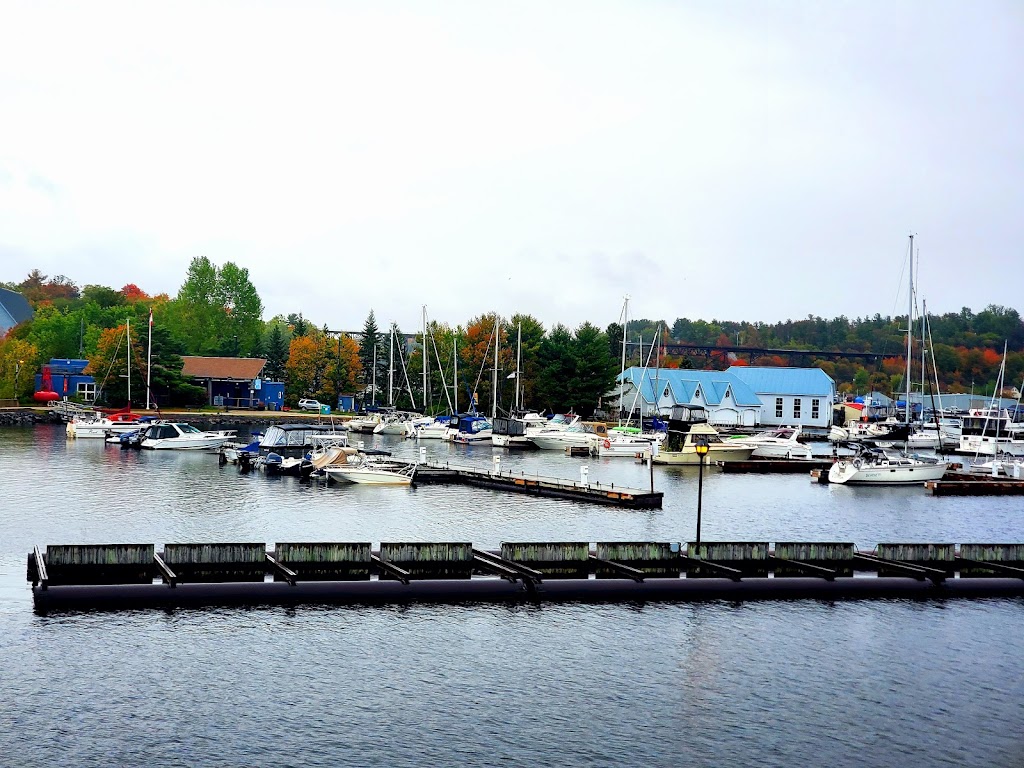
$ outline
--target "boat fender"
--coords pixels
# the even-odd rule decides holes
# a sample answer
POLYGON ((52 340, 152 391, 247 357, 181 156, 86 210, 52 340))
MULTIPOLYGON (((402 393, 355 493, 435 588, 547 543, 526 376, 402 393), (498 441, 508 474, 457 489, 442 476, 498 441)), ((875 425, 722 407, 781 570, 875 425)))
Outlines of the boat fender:
POLYGON ((605 449, 609 449, 611 447, 611 443, 609 439, 607 439, 607 438, 603 440, 603 446, 605 449))

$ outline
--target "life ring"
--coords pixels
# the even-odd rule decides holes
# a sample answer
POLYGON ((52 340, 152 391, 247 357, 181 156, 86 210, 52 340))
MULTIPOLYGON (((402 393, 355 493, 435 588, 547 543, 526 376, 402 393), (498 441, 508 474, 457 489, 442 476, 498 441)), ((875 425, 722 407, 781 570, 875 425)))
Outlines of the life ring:
POLYGON ((603 446, 606 450, 607 449, 611 448, 611 441, 607 438, 603 440, 603 446))

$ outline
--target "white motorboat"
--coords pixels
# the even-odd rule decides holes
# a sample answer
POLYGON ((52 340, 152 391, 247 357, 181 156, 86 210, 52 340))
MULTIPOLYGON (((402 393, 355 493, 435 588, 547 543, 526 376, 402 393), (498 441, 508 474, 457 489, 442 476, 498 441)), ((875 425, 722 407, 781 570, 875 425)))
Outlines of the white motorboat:
POLYGON ((828 476, 829 482, 840 484, 899 485, 919 484, 932 480, 940 480, 946 472, 947 462, 931 457, 910 454, 895 448, 869 447, 860 447, 856 456, 841 458, 831 466, 828 476))
POLYGON ((349 420, 345 425, 348 431, 353 432, 372 433, 378 424, 380 424, 383 418, 381 414, 377 412, 373 412, 365 414, 359 415, 349 420))
POLYGON ((565 450, 569 448, 585 448, 595 452, 603 441, 609 438, 606 424, 599 422, 580 422, 564 428, 543 429, 533 434, 528 435, 531 442, 542 450, 565 450))
POLYGON ((206 450, 218 449, 225 443, 232 439, 235 434, 235 430, 207 431, 202 431, 190 424, 182 422, 159 422, 146 428, 141 444, 141 448, 156 450, 176 449, 181 450, 206 450))
POLYGON ((741 445, 753 447, 751 458, 780 459, 812 459, 812 452, 810 447, 797 441, 802 431, 801 425, 794 427, 780 427, 748 436, 730 438, 725 442, 729 445, 741 445))
POLYGON ((506 418, 498 417, 493 420, 491 440, 493 445, 497 447, 514 448, 535 448, 528 435, 531 429, 536 432, 545 428, 548 424, 548 420, 538 413, 532 412, 519 416, 506 418))
POLYGON ((291 423, 283 423, 269 426, 259 441, 259 453, 265 456, 270 453, 275 453, 285 457, 303 457, 324 442, 343 445, 348 445, 348 433, 333 424, 291 423))
POLYGON ((450 441, 465 444, 486 442, 491 443, 492 430, 491 425, 487 418, 476 415, 460 415, 451 418, 448 428, 447 437, 450 441))
POLYGON ((82 439, 104 439, 139 430, 144 425, 143 418, 132 414, 118 414, 113 417, 98 417, 94 415, 75 416, 66 424, 66 433, 69 438, 82 439))
POLYGON ((360 484, 387 485, 411 485, 415 474, 416 465, 388 460, 374 460, 360 454, 357 458, 349 455, 346 462, 329 465, 323 468, 326 475, 338 482, 360 484))
POLYGON ((597 456, 604 458, 634 458, 639 455, 656 454, 665 438, 667 433, 637 433, 633 434, 618 432, 613 429, 609 430, 609 435, 600 441, 597 448, 597 456))
POLYGON ((414 437, 419 440, 443 440, 447 438, 448 424, 447 418, 433 420, 428 423, 414 426, 414 437))

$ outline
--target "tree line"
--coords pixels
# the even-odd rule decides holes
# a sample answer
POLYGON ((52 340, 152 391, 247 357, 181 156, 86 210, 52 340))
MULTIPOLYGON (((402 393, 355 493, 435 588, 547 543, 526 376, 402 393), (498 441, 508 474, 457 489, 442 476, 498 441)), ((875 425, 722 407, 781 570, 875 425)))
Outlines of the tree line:
MULTIPOLYGON (((844 392, 899 392, 904 388, 906 316, 791 320, 775 324, 677 318, 672 325, 660 320, 639 319, 601 329, 588 321, 573 329, 557 324, 547 329, 537 318, 521 313, 505 319, 486 313, 457 326, 431 320, 425 333, 406 334, 394 324, 381 328, 372 309, 359 334, 347 334, 306 318, 301 311, 262 320, 263 304, 245 269, 229 262, 220 267, 205 257, 194 258, 176 295, 148 294, 131 282, 120 289, 97 285, 79 286, 62 274, 51 278, 34 269, 22 282, 3 285, 24 295, 36 311, 33 319, 10 330, 0 342, 0 397, 31 397, 32 373, 51 358, 86 358, 108 402, 120 405, 128 395, 122 370, 130 354, 137 381, 145 381, 149 316, 152 312, 152 396, 160 405, 198 405, 205 402, 205 391, 181 377, 182 355, 266 358, 265 378, 285 382, 285 402, 292 405, 305 396, 336 404, 341 395, 354 395, 361 405, 387 405, 436 413, 455 408, 508 412, 518 392, 522 406, 551 411, 573 410, 588 416, 613 389, 624 351, 627 365, 659 364, 664 367, 722 368, 743 364, 779 366, 794 363, 784 352, 770 355, 714 352, 710 358, 666 356, 660 347, 672 341, 713 346, 879 352, 880 360, 873 364, 823 359, 809 362, 827 372, 844 392)), ((967 310, 930 317, 929 379, 933 360, 942 391, 990 393, 1008 344, 1005 383, 1018 385, 1024 372, 1024 324, 1015 309, 992 305, 977 313, 967 310)), ((137 385, 131 394, 135 406, 145 402, 145 390, 137 385)), ((920 371, 920 335, 915 333, 915 370, 920 371)))

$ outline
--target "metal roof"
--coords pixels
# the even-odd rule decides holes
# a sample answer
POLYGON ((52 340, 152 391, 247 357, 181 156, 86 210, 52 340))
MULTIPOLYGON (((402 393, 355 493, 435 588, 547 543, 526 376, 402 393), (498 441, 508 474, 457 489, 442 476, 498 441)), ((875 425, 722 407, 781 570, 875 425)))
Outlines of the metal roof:
POLYGON ((733 366, 726 371, 746 383, 753 391, 759 394, 786 395, 810 395, 829 396, 835 391, 835 381, 819 368, 770 367, 733 366))
POLYGON ((31 319, 35 314, 29 303, 22 294, 4 288, 0 288, 0 309, 13 320, 13 324, 16 325, 31 319))
POLYGON ((195 378, 219 380, 252 380, 258 377, 267 363, 266 359, 254 358, 209 357, 183 356, 184 364, 182 370, 182 375, 187 378, 195 378))
POLYGON ((754 391, 744 382, 727 371, 701 371, 689 369, 644 369, 635 366, 628 369, 616 379, 617 383, 623 376, 636 387, 643 379, 642 396, 646 401, 653 404, 659 400, 667 386, 670 390, 676 403, 691 403, 698 389, 702 392, 704 401, 709 405, 720 405, 728 392, 737 405, 758 407, 763 404, 754 391), (655 393, 654 384, 658 383, 659 391, 655 393))

